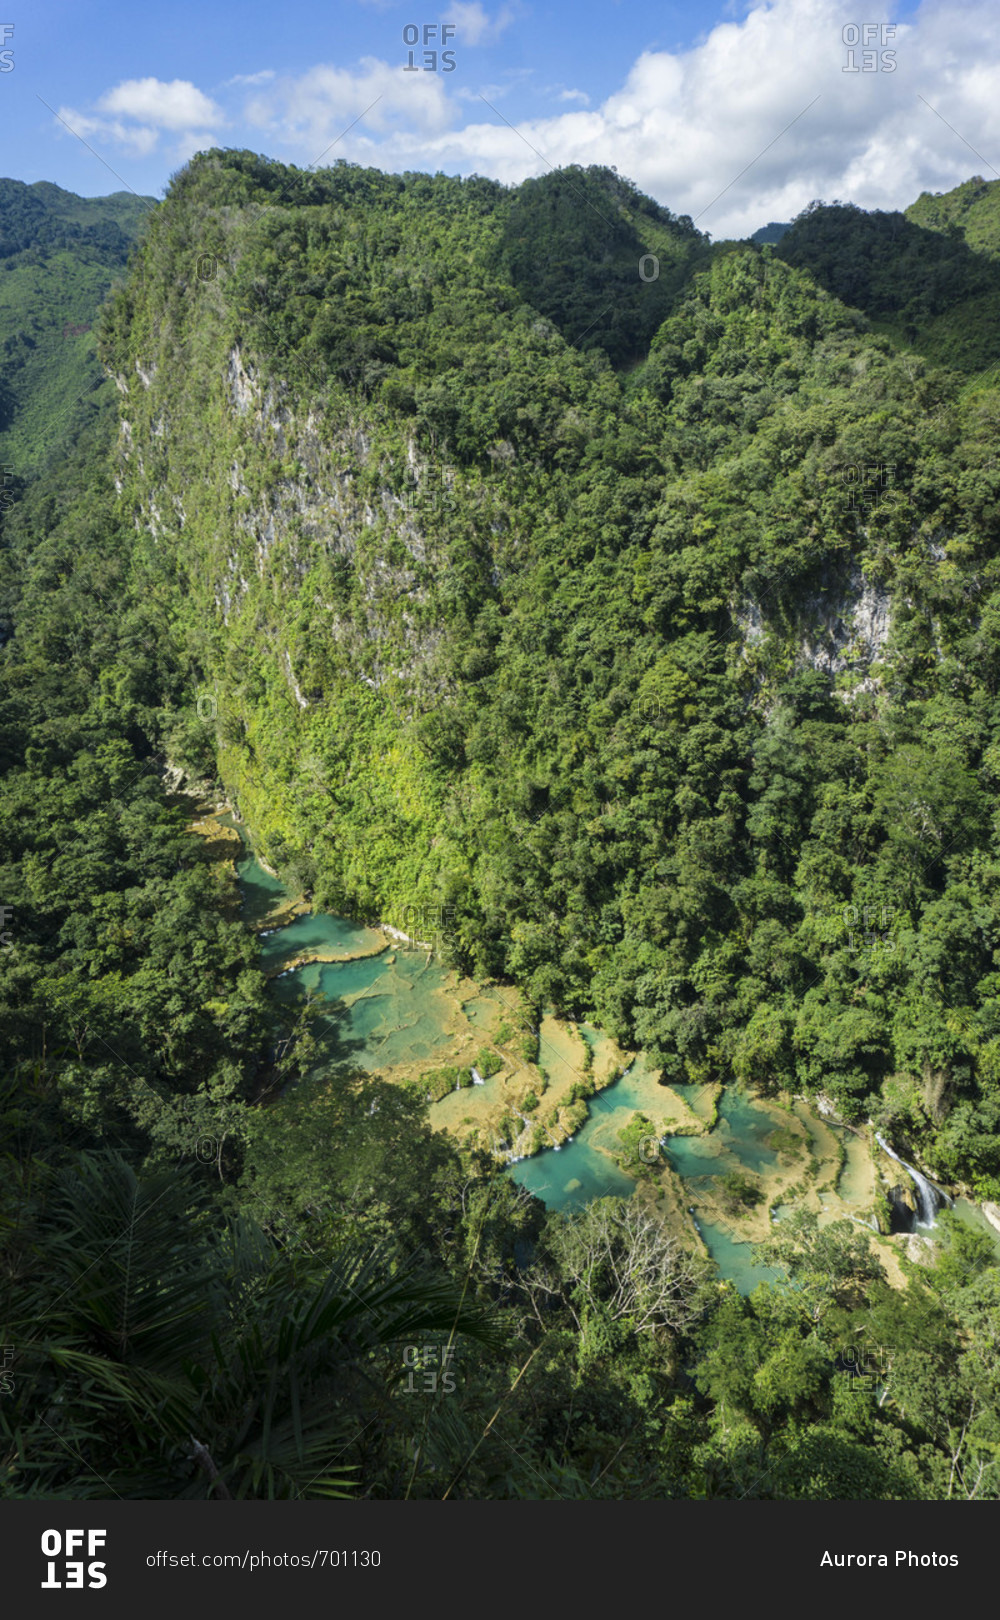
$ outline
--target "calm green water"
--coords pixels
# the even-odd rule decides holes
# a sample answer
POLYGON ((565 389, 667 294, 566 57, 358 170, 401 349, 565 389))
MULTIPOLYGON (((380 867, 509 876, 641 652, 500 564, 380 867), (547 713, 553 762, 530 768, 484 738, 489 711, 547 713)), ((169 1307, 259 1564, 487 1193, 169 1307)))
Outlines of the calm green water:
POLYGON ((721 1276, 731 1281, 741 1294, 748 1295, 761 1282, 786 1282, 785 1274, 773 1268, 753 1265, 750 1260, 751 1246, 735 1237, 731 1228, 695 1216, 695 1222, 709 1252, 719 1268, 721 1276))
MULTIPOLYGON (((1000 1263, 1000 1234, 986 1219, 979 1207, 962 1198, 956 1198, 952 1207, 956 1216, 966 1224, 988 1237, 993 1246, 998 1263, 1000 1263)), ((929 1235, 933 1236, 933 1229, 929 1235)))
MULTIPOLYGON (((351 1062, 371 1072, 395 1064, 433 1058, 450 1048, 453 1008, 444 991, 451 980, 448 970, 436 961, 427 962, 427 953, 395 945, 380 954, 353 961, 311 964, 288 971, 270 982, 274 996, 291 1004, 318 990, 332 1003, 327 1025, 327 1058, 351 1062)), ((303 953, 321 950, 347 953, 369 949, 379 936, 364 925, 329 913, 314 913, 297 918, 283 928, 261 936, 262 959, 268 969, 303 953)), ((266 872, 250 849, 244 831, 230 816, 222 819, 239 831, 246 851, 237 864, 245 918, 259 922, 282 901, 293 898, 279 879, 266 872)))
POLYGON ((831 1124, 830 1128, 844 1145, 846 1157, 837 1182, 837 1193, 844 1203, 863 1203, 867 1195, 870 1155, 868 1143, 853 1132, 831 1124))
MULTIPOLYGON (((600 1196, 630 1196, 636 1183, 615 1164, 608 1154, 621 1149, 617 1134, 629 1124, 636 1110, 654 1118, 659 1107, 661 1113, 669 1113, 669 1093, 656 1096, 660 1089, 640 1055, 626 1075, 588 1099, 590 1116, 575 1137, 558 1149, 551 1149, 511 1165, 509 1174, 555 1210, 575 1209, 600 1196)), ((582 1024, 579 1031, 588 1045, 598 1053, 608 1037, 582 1024)), ((551 1054, 543 1050, 541 1061, 547 1066, 553 1062, 551 1054)))
MULTIPOLYGON (((639 1061, 628 1074, 588 1100, 590 1118, 571 1141, 558 1150, 549 1150, 512 1165, 508 1173, 555 1210, 573 1210, 600 1196, 630 1196, 635 1184, 600 1148, 617 1146, 617 1132, 628 1124, 635 1110, 651 1114, 649 1076, 639 1061)), ((718 1127, 707 1137, 671 1137, 666 1150, 672 1167, 691 1185, 692 1202, 711 1204, 713 1177, 731 1170, 757 1171, 775 1164, 776 1156, 766 1145, 766 1137, 775 1129, 771 1116, 737 1092, 726 1089, 720 1099, 718 1127)), ((722 1275, 732 1280, 741 1293, 749 1293, 759 1281, 778 1279, 779 1272, 750 1264, 750 1245, 740 1241, 721 1211, 717 1220, 697 1216, 698 1228, 722 1275)), ((675 1090, 699 1113, 699 1087, 678 1085, 675 1090)))
MULTIPOLYGON (((707 1137, 677 1137, 670 1140, 668 1150, 673 1166, 681 1176, 695 1178, 743 1169, 756 1173, 773 1168, 778 1162, 778 1155, 767 1146, 767 1139, 777 1127, 771 1115, 735 1089, 727 1087, 721 1093, 717 1127, 707 1137)), ((680 1084, 674 1089, 694 1108, 694 1094, 703 1088, 680 1084)))
POLYGON ((276 932, 267 934, 262 940, 262 956, 268 968, 277 965, 282 959, 317 950, 340 950, 346 954, 371 949, 379 940, 373 931, 348 919, 325 913, 314 913, 299 917, 276 932))
POLYGON ((251 922, 261 921, 281 900, 289 898, 287 890, 278 878, 266 872, 249 850, 244 831, 231 815, 221 815, 217 820, 236 829, 244 843, 244 857, 236 862, 241 891, 243 915, 251 922))
POLYGON ((630 1197, 636 1184, 597 1145, 601 1140, 614 1141, 618 1129, 627 1124, 633 1112, 641 1107, 634 1079, 626 1076, 588 1100, 590 1117, 574 1138, 558 1149, 547 1150, 510 1166, 509 1174, 551 1208, 564 1211, 579 1208, 594 1199, 604 1196, 630 1197))
POLYGON ((479 996, 471 998, 463 1003, 463 1011, 465 1015, 473 1025, 479 1028, 491 1028, 496 1015, 496 1001, 487 996, 479 996))
MULTIPOLYGON (((779 1157, 766 1144, 776 1125, 771 1116, 737 1090, 726 1087, 720 1095, 717 1127, 706 1137, 676 1137, 668 1139, 667 1154, 672 1167, 690 1185, 694 1202, 712 1207, 714 1177, 742 1169, 755 1174, 775 1166, 779 1157)), ((784 1274, 772 1268, 755 1266, 750 1261, 751 1245, 739 1239, 738 1228, 720 1211, 714 1220, 704 1213, 694 1217, 699 1230, 722 1275, 732 1281, 741 1293, 748 1294, 759 1282, 780 1280, 784 1274)), ((703 1088, 679 1085, 676 1089, 697 1112, 695 1093, 703 1088)))
MULTIPOLYGON (((288 1003, 319 990, 330 1003, 327 1055, 369 1070, 443 1056, 450 1047, 454 1008, 444 992, 451 979, 448 971, 422 951, 395 946, 378 955, 351 961, 312 964, 288 971, 271 982, 273 994, 288 1003)), ((707 1137, 669 1137, 666 1151, 672 1167, 690 1186, 693 1201, 701 1210, 695 1221, 721 1273, 746 1294, 760 1281, 777 1279, 779 1272, 750 1265, 750 1249, 721 1212, 711 1220, 714 1177, 731 1170, 761 1171, 774 1165, 777 1157, 766 1145, 775 1122, 764 1110, 730 1087, 720 1097, 718 1125, 707 1137)), ((573 1210, 600 1196, 630 1196, 636 1185, 601 1148, 617 1148, 618 1133, 638 1110, 655 1117, 658 1098, 641 1056, 626 1076, 589 1099, 590 1117, 572 1141, 511 1166, 508 1173, 555 1210, 573 1210)), ((362 924, 329 913, 313 913, 261 937, 262 958, 268 968, 310 951, 354 952, 369 949, 377 936, 362 924)), ((219 817, 240 833, 245 853, 237 864, 244 917, 258 922, 290 896, 281 880, 265 871, 250 849, 243 829, 232 817, 219 817)), ((865 1146, 845 1132, 848 1157, 838 1190, 846 1202, 854 1201, 854 1181, 860 1182, 865 1146)), ((1000 1239, 976 1208, 958 1199, 955 1213, 990 1236, 1000 1257, 1000 1239)), ((482 996, 465 1003, 464 1012, 474 1025, 487 1026, 493 1009, 489 997, 482 996)), ((680 1085, 674 1088, 697 1114, 705 1115, 706 1088, 680 1085)), ((583 1025, 579 1031, 596 1051, 607 1038, 583 1025)))

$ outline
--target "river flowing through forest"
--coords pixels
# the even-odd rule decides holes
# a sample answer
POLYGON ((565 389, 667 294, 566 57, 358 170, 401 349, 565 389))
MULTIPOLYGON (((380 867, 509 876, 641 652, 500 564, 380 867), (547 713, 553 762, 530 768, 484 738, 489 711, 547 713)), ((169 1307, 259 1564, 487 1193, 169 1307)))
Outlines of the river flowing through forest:
MULTIPOLYGON (((331 1004, 323 1062, 345 1062, 399 1079, 421 1079, 426 1071, 470 1064, 476 1082, 463 1090, 460 1083, 431 1102, 431 1123, 461 1139, 481 1126, 483 1140, 496 1135, 498 1116, 519 1112, 507 1099, 526 1075, 567 1090, 588 1071, 601 1088, 588 1098, 588 1119, 569 1137, 527 1155, 507 1151, 508 1174, 552 1209, 569 1212, 598 1197, 650 1194, 650 1177, 626 1172, 620 1135, 639 1114, 651 1122, 650 1148, 644 1155, 664 1184, 650 1196, 664 1200, 668 1181, 675 1191, 660 1213, 696 1232, 721 1271, 743 1294, 779 1273, 752 1263, 752 1246, 795 1208, 810 1208, 822 1224, 847 1217, 871 1227, 877 1173, 867 1136, 826 1120, 801 1100, 790 1108, 748 1097, 732 1086, 664 1085, 643 1052, 632 1056, 625 1073, 613 1079, 620 1050, 602 1031, 546 1016, 540 1029, 537 1065, 521 1065, 516 1057, 485 1079, 474 1069, 474 1055, 485 1041, 495 1041, 514 1005, 504 988, 476 986, 445 966, 434 953, 347 918, 306 908, 256 856, 235 816, 223 813, 210 819, 242 840, 236 859, 244 920, 257 929, 274 996, 290 1005, 317 991, 331 1004), (761 1191, 760 1208, 736 1209, 721 1196, 725 1177, 749 1176, 761 1191)), ((977 1208, 959 1198, 955 1210, 966 1222, 991 1232, 977 1208)))

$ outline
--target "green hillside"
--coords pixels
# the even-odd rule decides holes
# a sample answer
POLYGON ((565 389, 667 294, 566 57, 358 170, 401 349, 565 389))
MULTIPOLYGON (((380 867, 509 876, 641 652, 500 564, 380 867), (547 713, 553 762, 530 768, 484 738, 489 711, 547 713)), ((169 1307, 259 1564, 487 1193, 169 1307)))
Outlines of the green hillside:
POLYGON ((769 222, 768 224, 759 228, 752 235, 750 240, 759 245, 772 244, 779 242, 791 227, 791 222, 769 222))
POLYGON ((1000 181, 987 181, 977 175, 945 194, 923 193, 905 212, 905 217, 918 227, 947 234, 960 233, 966 244, 974 252, 992 258, 1000 257, 1000 181))
MULTIPOLYGON (((609 169, 568 169, 522 185, 335 166, 313 174, 240 151, 210 151, 178 173, 120 277, 139 218, 120 197, 99 217, 55 187, 15 187, 6 225, 8 432, 26 471, 0 506, 0 922, 2 1342, 18 1349, 0 1411, 6 1497, 975 1500, 1000 1499, 1000 1270, 990 1232, 942 1210, 933 1245, 915 1229, 889 1237, 889 1199, 827 1224, 817 1183, 823 1131, 837 1179, 874 1138, 968 1199, 1000 1201, 1000 479, 994 263, 978 201, 924 219, 815 206, 776 243, 712 243, 609 169), (511 1000, 523 1057, 537 1059, 543 1014, 589 1020, 669 1081, 754 1094, 788 1111, 761 1150, 790 1164, 792 1206, 769 1207, 752 1175, 720 1179, 733 1246, 760 1204, 754 1257, 773 1277, 742 1296, 695 1244, 681 1187, 642 1161, 634 1196, 548 1211, 468 1139, 436 1127, 427 1081, 471 1095, 456 1071, 398 1080, 354 1061, 342 1002, 280 997, 243 918, 235 874, 166 789, 167 763, 226 793, 263 858, 318 908, 391 924, 433 908, 447 963, 511 1000), (108 378, 78 416, 57 379, 87 375, 94 339, 108 378), (412 1380, 447 1366, 452 1381, 415 1400, 412 1380)), ((596 1063, 589 1045, 568 1101, 575 1132, 586 1116, 596 1063)), ((636 1112, 617 1140, 634 1159, 650 1121, 636 1112)))
POLYGON ((503 234, 500 262, 524 301, 553 322, 568 342, 583 351, 602 348, 616 366, 627 366, 645 358, 652 338, 693 272, 708 260, 713 250, 687 217, 678 219, 613 171, 572 166, 524 183, 503 210, 503 234))
POLYGON ((94 395, 108 386, 97 361, 93 329, 96 315, 115 277, 123 273, 130 251, 141 234, 155 200, 121 192, 106 198, 84 199, 45 181, 32 184, 0 179, 0 461, 12 470, 9 476, 24 478, 45 464, 55 449, 70 439, 95 412, 94 395))
POLYGON ((774 250, 786 263, 809 271, 824 289, 869 316, 874 330, 890 336, 898 347, 912 348, 934 364, 968 374, 980 372, 1000 361, 1000 265, 995 248, 1000 240, 991 223, 996 205, 986 184, 971 182, 942 198, 924 197, 904 214, 863 210, 852 204, 813 204, 794 223, 774 250))
MULTIPOLYGON (((503 247, 518 200, 486 183, 336 169, 314 178, 233 153, 195 160, 149 228, 141 284, 119 294, 107 313, 103 351, 122 388, 124 502, 146 532, 147 587, 218 703, 217 766, 268 856, 331 907, 387 916, 413 901, 454 908, 454 957, 473 975, 505 974, 564 1011, 594 1014, 623 1041, 642 1043, 677 1080, 722 1071, 759 1085, 822 1087, 850 1117, 899 1117, 947 1170, 1000 1189, 1000 1088, 993 1076, 993 932, 994 903, 983 860, 990 839, 998 475, 992 428, 997 397, 903 354, 773 250, 728 244, 678 292, 645 361, 617 376, 601 349, 574 348, 506 279, 503 247), (856 954, 845 919, 854 912, 891 915, 893 949, 856 954), (200 285, 190 267, 207 242, 219 256, 220 277, 200 285)), ((178 714, 173 747, 205 732, 178 714)))

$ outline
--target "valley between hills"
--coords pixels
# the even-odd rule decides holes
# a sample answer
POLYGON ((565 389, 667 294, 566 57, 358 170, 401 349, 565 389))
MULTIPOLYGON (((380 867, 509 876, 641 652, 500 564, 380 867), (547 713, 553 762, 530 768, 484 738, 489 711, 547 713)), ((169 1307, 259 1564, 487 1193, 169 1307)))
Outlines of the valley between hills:
POLYGON ((609 168, 572 166, 517 185, 335 165, 312 173, 240 150, 211 149, 187 161, 160 201, 0 181, 0 557, 0 798, 6 1343, 18 1346, 13 1392, 0 1403, 8 1495, 149 1497, 435 1497, 445 1476, 466 1497, 979 1500, 1000 1495, 1000 857, 995 801, 1000 774, 1000 184, 978 177, 893 215, 822 202, 746 241, 714 241, 609 168), (419 1364, 434 1399, 407 1399, 419 1364))

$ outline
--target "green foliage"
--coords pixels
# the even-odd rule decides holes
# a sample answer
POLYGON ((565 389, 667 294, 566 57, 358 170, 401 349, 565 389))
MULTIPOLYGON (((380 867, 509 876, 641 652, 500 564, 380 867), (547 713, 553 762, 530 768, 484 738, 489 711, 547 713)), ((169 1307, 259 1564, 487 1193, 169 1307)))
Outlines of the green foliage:
POLYGON ((805 1211, 798 1211, 774 1227, 768 1238, 753 1247, 754 1264, 783 1267, 795 1285, 794 1297, 797 1304, 812 1320, 818 1320, 828 1311, 859 1304, 872 1284, 884 1280, 884 1269, 871 1244, 869 1235, 849 1220, 839 1220, 820 1228, 816 1216, 805 1211))
POLYGON ((986 1272, 997 1267, 997 1246, 987 1233, 965 1225, 955 1213, 943 1208, 936 1217, 936 1225, 940 1234, 938 1240, 944 1239, 943 1247, 937 1253, 931 1281, 944 1293, 969 1287, 986 1272))
POLYGON ((1000 357, 995 325, 1000 308, 1000 236, 996 195, 983 181, 978 184, 990 206, 989 215, 963 205, 962 193, 977 190, 975 181, 936 202, 926 194, 905 213, 866 212, 854 205, 811 205, 794 223, 775 251, 785 262, 809 270, 823 287, 847 304, 862 309, 877 329, 886 331, 935 362, 968 372, 981 371, 1000 357))
MULTIPOLYGON (((314 175, 218 151, 192 161, 150 223, 135 280, 108 305, 101 342, 143 455, 121 465, 128 510, 157 513, 159 544, 138 549, 150 594, 163 593, 194 681, 214 695, 217 767, 266 856, 310 886, 319 904, 371 917, 426 907, 447 957, 464 973, 515 979, 537 1009, 511 1056, 537 1063, 540 1005, 598 1021, 678 1080, 719 1075, 763 1090, 822 1089, 850 1120, 867 1117, 894 1076, 911 1076, 918 1101, 905 1129, 951 1173, 986 1183, 1000 1172, 992 1063, 991 704, 997 685, 994 558, 1000 498, 991 447, 997 403, 987 374, 970 389, 892 346, 815 281, 860 263, 888 304, 935 265, 977 254, 928 227, 840 210, 811 210, 772 253, 744 243, 715 247, 607 171, 566 171, 510 192, 486 182, 379 175, 340 164, 314 175), (839 681, 802 661, 819 613, 834 626, 868 589, 890 621, 877 697, 855 687, 869 665, 845 642, 839 681), (625 296, 622 267, 648 237, 663 273, 625 296), (601 265, 621 324, 583 334, 603 285, 601 265), (191 259, 212 242, 221 270, 209 287, 190 277, 191 259), (874 467, 892 467, 893 487, 854 485, 874 467), (619 379, 591 343, 625 365, 619 379)), ((958 279, 943 271, 931 301, 947 310, 958 279)), ((190 707, 170 734, 193 756, 190 707)))
MULTIPOLYGON (((524 1010, 495 1036, 513 1058, 537 1064, 543 1009, 592 1020, 674 1078, 818 1092, 994 1197, 1000 1181, 1000 1027, 997 1022, 1000 609, 994 190, 981 181, 895 217, 813 208, 773 248, 709 242, 607 169, 571 169, 522 186, 356 169, 296 170, 245 152, 209 151, 181 170, 99 320, 101 356, 120 386, 98 390, 85 433, 69 396, 93 370, 87 331, 50 341, 58 325, 85 325, 137 236, 142 200, 83 200, 5 182, 0 294, 7 312, 0 431, 23 448, 0 503, 0 843, 10 939, 1 951, 4 1337, 25 1359, 1 1405, 10 1495, 291 1496, 302 1490, 381 1497, 1000 1497, 997 1268, 982 1239, 941 1216, 946 1247, 923 1281, 891 1292, 866 1229, 794 1214, 755 1253, 789 1280, 741 1300, 635 1199, 549 1217, 484 1155, 462 1154, 431 1128, 427 1102, 471 1083, 470 1068, 433 1068, 408 1087, 336 1063, 314 1034, 314 1008, 285 1012, 269 997, 230 871, 213 865, 163 788, 166 759, 216 779, 238 805, 263 853, 325 906, 368 918, 416 917, 459 972, 516 983, 524 1010), (423 1365, 456 1340, 462 1398, 407 1399, 404 1348, 415 1335, 423 1365), (891 465, 888 489, 854 475, 891 465)), ((589 1043, 563 1119, 577 1129, 594 1089, 589 1043)), ((501 1137, 542 1148, 549 1132, 507 1113, 501 1137)), ((740 1175, 719 1185, 740 1211, 759 1190, 740 1175)), ((655 1128, 640 1115, 622 1134, 626 1156, 655 1128)), ((496 1076, 502 1060, 484 1047, 475 1067, 496 1076)))
POLYGON ((708 244, 686 216, 679 219, 641 194, 633 184, 608 169, 571 165, 520 185, 505 216, 501 253, 502 265, 522 297, 561 331, 568 341, 584 349, 600 347, 616 367, 645 359, 651 338, 666 317, 691 272, 709 257, 708 244))
POLYGON ((435 1070, 422 1074, 420 1078, 420 1088, 430 1102, 436 1102, 455 1090, 470 1087, 473 1083, 471 1068, 462 1068, 452 1065, 445 1065, 435 1070))
POLYGON ((728 1172, 716 1178, 715 1184, 719 1191, 720 1201, 724 1209, 731 1214, 748 1213, 762 1202, 764 1196, 759 1186, 751 1177, 739 1172, 728 1172))
POLYGON ((627 1126, 618 1131, 617 1135, 624 1151, 618 1157, 618 1162, 628 1174, 637 1178, 651 1178, 657 1174, 659 1157, 658 1134, 649 1118, 640 1112, 635 1112, 627 1126))
POLYGON ((383 1350, 417 1334, 470 1334, 495 1343, 484 1316, 444 1279, 390 1270, 385 1256, 342 1249, 326 1267, 278 1249, 248 1216, 214 1233, 206 1221, 206 1201, 183 1172, 138 1178, 120 1156, 79 1156, 57 1181, 35 1219, 35 1254, 24 1267, 16 1304, 3 1325, 18 1347, 19 1376, 13 1400, 4 1399, 0 1424, 8 1450, 7 1484, 31 1495, 270 1498, 350 1496, 360 1471, 354 1444, 362 1404, 380 1408, 371 1380, 374 1363, 386 1403, 399 1379, 383 1350), (44 1416, 58 1402, 59 1432, 44 1416))
POLYGON ((112 392, 96 359, 94 328, 98 311, 114 280, 121 275, 155 201, 122 191, 109 197, 84 199, 44 181, 29 185, 5 178, 0 183, 0 462, 24 478, 42 468, 94 418, 99 402, 112 392))
POLYGON ((536 1064, 539 1056, 539 1037, 536 1031, 528 1031, 522 1035, 518 1044, 518 1048, 522 1061, 526 1064, 536 1064))
POLYGON ((767 1145, 771 1151, 783 1155, 800 1156, 803 1150, 803 1144, 801 1139, 795 1132, 788 1128, 778 1128, 771 1133, 767 1140, 767 1145))
POLYGON ((586 1121, 589 1116, 589 1112, 586 1102, 581 1099, 572 1101, 564 1107, 563 1116, 564 1121, 570 1133, 575 1133, 586 1121))

